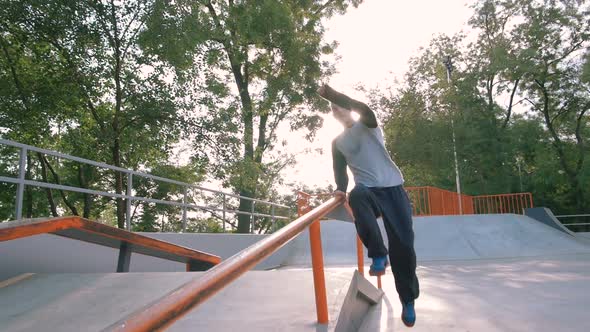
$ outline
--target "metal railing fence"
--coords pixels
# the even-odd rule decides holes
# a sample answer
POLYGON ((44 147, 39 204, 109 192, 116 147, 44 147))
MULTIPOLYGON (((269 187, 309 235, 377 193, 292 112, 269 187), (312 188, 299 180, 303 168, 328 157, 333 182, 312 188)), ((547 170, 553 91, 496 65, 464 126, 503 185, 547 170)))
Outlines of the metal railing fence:
MULTIPOLYGON (((189 209, 198 210, 209 212, 214 211, 222 213, 224 232, 226 228, 225 222, 228 213, 236 215, 240 214, 263 218, 270 218, 274 229, 276 220, 291 220, 291 215, 280 215, 276 213, 276 209, 285 209, 290 212, 294 209, 288 206, 276 203, 229 193, 175 180, 114 166, 104 163, 69 155, 8 140, 0 139, 0 145, 17 148, 19 152, 18 177, 0 176, 0 182, 11 183, 17 186, 15 201, 15 219, 22 219, 24 198, 24 194, 26 186, 67 191, 113 198, 125 199, 126 205, 126 220, 125 225, 127 230, 131 230, 131 208, 134 201, 167 205, 182 208, 182 230, 186 232, 187 224, 187 213, 189 209), (29 152, 34 152, 122 173, 126 178, 126 189, 124 194, 120 194, 103 191, 45 182, 25 179, 27 164, 27 156, 29 152), (133 184, 135 178, 144 178, 179 186, 183 189, 182 202, 142 197, 133 195, 134 188, 133 184), (215 207, 189 203, 187 192, 189 188, 221 195, 222 199, 222 207, 215 207), (229 198, 252 200, 251 211, 243 211, 227 208, 227 202, 229 198), (270 213, 256 213, 255 208, 256 203, 270 206, 270 213)), ((251 222, 251 231, 254 231, 254 222, 251 222)))

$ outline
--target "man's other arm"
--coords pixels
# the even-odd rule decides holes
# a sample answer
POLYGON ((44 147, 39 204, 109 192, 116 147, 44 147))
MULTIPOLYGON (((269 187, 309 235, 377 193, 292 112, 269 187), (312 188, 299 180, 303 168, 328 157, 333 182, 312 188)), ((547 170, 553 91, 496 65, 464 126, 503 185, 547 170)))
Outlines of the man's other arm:
POLYGON ((347 171, 347 165, 346 160, 343 154, 338 150, 336 146, 335 141, 332 141, 332 150, 333 168, 335 180, 337 188, 336 191, 346 192, 348 185, 348 180, 349 182, 347 171))

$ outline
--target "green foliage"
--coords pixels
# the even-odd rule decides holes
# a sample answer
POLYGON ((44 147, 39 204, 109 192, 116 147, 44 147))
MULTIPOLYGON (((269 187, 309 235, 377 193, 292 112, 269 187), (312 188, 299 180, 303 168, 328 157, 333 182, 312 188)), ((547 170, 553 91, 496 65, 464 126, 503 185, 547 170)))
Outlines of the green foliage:
POLYGON ((373 106, 386 112, 384 129, 390 151, 404 172, 408 185, 431 185, 455 190, 455 178, 452 137, 454 128, 463 191, 470 194, 487 194, 532 191, 537 205, 545 205, 561 213, 578 213, 587 211, 590 191, 587 185, 590 172, 588 160, 590 91, 588 76, 588 55, 582 51, 590 45, 590 7, 569 1, 498 1, 480 0, 473 7, 475 12, 469 24, 479 33, 476 41, 465 46, 461 37, 438 36, 417 56, 411 60, 405 84, 398 88, 371 92, 373 106), (449 54, 454 63, 449 86, 442 59, 449 54))
MULTIPOLYGON (((172 68, 141 49, 138 36, 147 29, 146 21, 155 5, 155 1, 143 0, 124 2, 93 1, 89 2, 74 2, 58 0, 44 1, 31 0, 27 1, 1 1, 0 13, 0 131, 5 138, 131 169, 164 167, 171 155, 173 146, 181 137, 181 126, 187 105, 183 98, 183 90, 174 77, 172 68)), ((119 193, 124 193, 125 181, 120 173, 48 158, 44 178, 40 156, 29 155, 31 168, 26 176, 39 180, 119 193)), ((102 210, 113 204, 112 200, 80 194, 53 192, 53 198, 49 192, 37 199, 45 200, 45 210, 39 208, 32 212, 35 216, 47 215, 47 204, 52 200, 59 213, 78 214, 96 218, 103 218, 102 210)), ((125 217, 124 201, 116 199, 116 224, 122 228, 125 217)), ((171 173, 177 172, 187 181, 193 181, 200 170, 192 169, 192 173, 170 167, 166 170, 171 173)), ((1 164, 14 165, 11 161, 2 158, 1 164)))
MULTIPOLYGON (((316 1, 262 1, 180 1, 174 2, 156 1, 153 13, 146 19, 148 28, 140 34, 140 40, 146 51, 173 66, 182 82, 187 82, 188 92, 195 110, 187 126, 194 137, 195 159, 207 161, 208 171, 241 196, 265 198, 266 187, 277 182, 277 173, 292 161, 292 156, 276 151, 277 135, 281 127, 288 127, 292 130, 307 130, 311 139, 322 123, 317 110, 327 110, 315 92, 319 81, 334 71, 331 65, 320 60, 321 56, 333 52, 335 44, 322 42, 324 19, 343 12, 350 6, 359 6, 360 0, 316 1)), ((240 215, 238 231, 245 232, 250 228, 249 216, 240 215)), ((251 210, 251 201, 241 200, 239 209, 243 211, 251 210)))
MULTIPOLYGON (((317 82, 334 71, 331 64, 322 62, 319 57, 333 52, 336 44, 322 42, 324 19, 345 12, 349 6, 359 6, 361 0, 313 1, 188 1, 138 0, 121 2, 105 1, 75 2, 59 0, 40 1, 36 0, 18 1, 3 0, 0 4, 0 131, 2 137, 126 168, 139 169, 188 182, 200 182, 206 172, 241 195, 261 198, 277 196, 274 187, 280 180, 279 171, 293 163, 293 157, 275 148, 279 126, 308 130, 310 138, 321 124, 317 111, 323 105, 315 93, 317 82), (193 140, 192 166, 178 167, 169 165, 172 148, 182 137, 193 140)), ((28 214, 37 216, 49 214, 79 214, 111 223, 114 214, 117 226, 122 227, 125 219, 125 201, 53 190, 27 192, 28 214)), ((117 193, 125 192, 126 180, 121 173, 32 154, 28 158, 27 178, 117 193)), ((177 229, 179 207, 135 203, 132 212, 138 230, 177 229)), ((182 194, 177 187, 137 178, 133 186, 138 195, 156 199, 179 200, 182 194)), ((2 152, 1 169, 15 170, 15 159, 2 152)), ((7 198, 1 200, 5 211, 13 211, 12 202, 7 198)), ((238 208, 248 211, 252 207, 243 200, 238 208)), ((240 230, 249 227, 242 216, 240 230)))

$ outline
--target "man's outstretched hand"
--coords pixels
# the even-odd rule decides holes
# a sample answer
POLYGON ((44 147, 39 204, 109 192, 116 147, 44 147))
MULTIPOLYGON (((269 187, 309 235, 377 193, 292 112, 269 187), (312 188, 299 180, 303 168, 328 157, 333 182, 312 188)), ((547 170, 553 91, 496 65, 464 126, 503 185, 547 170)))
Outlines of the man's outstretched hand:
POLYGON ((333 196, 338 198, 343 197, 345 200, 346 202, 346 196, 347 196, 345 192, 338 190, 337 190, 333 192, 333 196))
POLYGON ((339 197, 343 197, 344 199, 344 204, 343 204, 345 208, 348 212, 354 221, 354 216, 351 208, 349 204, 347 195, 346 193, 342 191, 337 190, 333 192, 333 196, 339 198, 339 197))
POLYGON ((328 89, 330 88, 327 84, 323 84, 318 88, 317 92, 321 97, 325 98, 327 97, 328 89))

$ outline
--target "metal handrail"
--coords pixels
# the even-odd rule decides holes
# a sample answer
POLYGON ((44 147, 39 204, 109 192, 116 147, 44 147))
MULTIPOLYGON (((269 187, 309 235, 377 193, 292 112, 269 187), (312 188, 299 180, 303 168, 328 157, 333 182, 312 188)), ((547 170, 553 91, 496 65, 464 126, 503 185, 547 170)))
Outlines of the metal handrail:
POLYGON ((91 165, 94 166, 113 170, 128 174, 139 176, 155 180, 192 188, 211 192, 213 193, 224 194, 231 197, 240 198, 285 208, 290 208, 289 206, 248 197, 225 192, 203 187, 196 185, 179 181, 161 177, 141 172, 115 166, 104 163, 65 154, 54 151, 36 147, 8 140, 4 139, 0 139, 0 145, 10 146, 50 155, 57 157, 91 165))
MULTIPOLYGON (((63 190, 88 194, 117 198, 129 199, 133 201, 139 201, 188 208, 193 208, 211 211, 229 211, 238 214, 243 214, 260 217, 272 217, 276 219, 290 219, 289 217, 268 215, 268 214, 255 213, 244 211, 223 209, 193 204, 176 202, 150 198, 139 196, 129 196, 125 194, 119 194, 69 186, 37 181, 31 180, 25 180, 22 182, 26 185, 44 188, 63 190)), ((20 181, 8 177, 0 176, 0 182, 5 182, 18 184, 20 181)))
POLYGON ((186 208, 200 209, 206 211, 217 211, 230 213, 247 215, 255 217, 272 218, 273 224, 275 219, 284 220, 291 219, 287 216, 274 215, 274 207, 291 209, 289 206, 212 189, 203 187, 196 185, 123 168, 83 158, 73 156, 8 140, 4 139, 0 139, 0 145, 20 148, 19 175, 17 178, 0 176, 0 182, 17 184, 16 208, 15 219, 22 219, 23 195, 24 187, 28 185, 43 188, 62 190, 68 191, 108 197, 125 199, 127 200, 126 229, 131 230, 131 205, 132 201, 148 202, 153 203, 181 207, 183 208, 182 220, 183 222, 183 231, 186 231, 186 208), (26 164, 26 156, 29 151, 36 152, 82 163, 98 167, 116 171, 126 174, 128 183, 126 193, 124 194, 119 194, 51 183, 29 180, 24 179, 26 164), (183 202, 178 202, 154 199, 132 195, 133 186, 132 184, 134 175, 140 177, 146 178, 162 182, 178 185, 184 188, 183 202), (190 204, 186 202, 186 188, 195 189, 223 195, 223 208, 209 207, 196 204, 190 204), (251 211, 230 210, 225 208, 225 201, 227 197, 250 200, 250 201, 268 205, 271 207, 271 214, 255 213, 251 211))
POLYGON ((320 219, 345 201, 340 197, 333 197, 275 233, 247 248, 206 272, 197 279, 190 281, 169 293, 157 301, 149 305, 132 315, 110 326, 106 330, 115 331, 150 331, 163 329, 171 324, 186 312, 202 303, 228 285, 240 276, 251 269, 258 263, 279 249, 297 236, 309 226, 319 223, 320 219))
MULTIPOLYGON (((574 215, 557 215, 556 218, 567 218, 586 217, 590 217, 590 214, 576 214, 574 215)), ((586 226, 590 225, 590 222, 586 222, 588 223, 561 223, 565 226, 586 226)))

